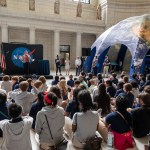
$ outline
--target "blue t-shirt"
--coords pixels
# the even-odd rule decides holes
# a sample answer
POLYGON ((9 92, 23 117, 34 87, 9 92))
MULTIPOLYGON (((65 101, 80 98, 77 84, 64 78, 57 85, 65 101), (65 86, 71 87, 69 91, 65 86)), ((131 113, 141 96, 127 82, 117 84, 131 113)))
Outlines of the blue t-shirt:
POLYGON ((67 107, 66 108, 66 112, 70 113, 70 118, 72 119, 74 114, 78 111, 75 110, 75 106, 76 102, 73 100, 72 102, 68 103, 67 107))
POLYGON ((124 93, 123 89, 120 89, 116 91, 115 97, 117 97, 120 93, 124 93))
POLYGON ((57 85, 59 81, 57 80, 53 80, 51 84, 53 85, 57 85))
POLYGON ((126 98, 128 101, 128 108, 132 108, 133 107, 134 99, 134 95, 131 93, 122 93, 117 96, 122 96, 126 98))
POLYGON ((111 96, 109 97, 114 97, 116 93, 116 89, 112 86, 111 86, 107 88, 107 93, 111 96))
POLYGON ((70 79, 72 80, 68 80, 67 83, 68 86, 74 87, 74 80, 70 79))
POLYGON ((127 111, 126 114, 128 117, 128 121, 129 119, 128 124, 127 124, 123 118, 116 112, 111 112, 113 113, 108 114, 105 119, 105 121, 106 123, 111 125, 111 129, 116 132, 119 133, 125 133, 130 131, 130 127, 132 120, 131 116, 127 111))
POLYGON ((17 82, 13 84, 12 87, 12 91, 18 89, 19 89, 19 82, 17 82))

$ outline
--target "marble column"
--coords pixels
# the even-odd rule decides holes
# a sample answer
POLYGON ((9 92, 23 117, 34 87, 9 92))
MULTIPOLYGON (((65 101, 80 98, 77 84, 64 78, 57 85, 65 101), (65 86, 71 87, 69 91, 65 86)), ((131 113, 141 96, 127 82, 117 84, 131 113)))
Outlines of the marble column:
POLYGON ((100 35, 100 33, 99 33, 97 34, 96 35, 96 40, 100 35))
POLYGON ((35 44, 35 27, 30 27, 29 32, 29 44, 35 44))
POLYGON ((76 34, 76 58, 77 56, 81 57, 82 55, 81 41, 81 34, 82 33, 78 32, 76 34))
MULTIPOLYGON (((60 31, 59 30, 55 30, 54 32, 54 62, 55 60, 57 55, 61 54, 60 53, 59 47, 60 45, 60 31)), ((54 70, 56 68, 55 63, 55 62, 54 63, 54 70)))
POLYGON ((8 37, 8 25, 2 25, 1 28, 1 30, 2 42, 7 43, 9 42, 8 37))

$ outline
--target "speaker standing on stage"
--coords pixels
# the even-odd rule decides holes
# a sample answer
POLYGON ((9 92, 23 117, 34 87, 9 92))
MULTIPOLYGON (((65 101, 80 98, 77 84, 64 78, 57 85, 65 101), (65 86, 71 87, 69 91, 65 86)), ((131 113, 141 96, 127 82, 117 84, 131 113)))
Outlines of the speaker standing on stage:
POLYGON ((55 60, 56 68, 56 76, 58 72, 58 69, 61 76, 61 63, 58 55, 57 55, 55 60))
POLYGON ((30 72, 30 62, 33 61, 30 55, 27 50, 23 52, 25 53, 24 54, 22 57, 21 55, 19 59, 23 62, 24 71, 24 74, 28 75, 30 72))

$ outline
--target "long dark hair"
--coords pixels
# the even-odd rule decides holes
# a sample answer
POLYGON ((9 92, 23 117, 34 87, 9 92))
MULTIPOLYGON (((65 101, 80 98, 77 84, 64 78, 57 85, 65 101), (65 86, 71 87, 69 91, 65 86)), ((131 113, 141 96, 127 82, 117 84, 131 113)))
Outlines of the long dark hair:
POLYGON ((74 89, 73 94, 73 99, 75 102, 75 112, 79 112, 80 111, 79 108, 78 93, 83 89, 79 88, 75 88, 77 89, 74 89))
POLYGON ((37 96, 38 98, 38 103, 42 106, 44 107, 45 106, 44 103, 44 94, 45 96, 44 92, 39 92, 37 96))
POLYGON ((131 122, 131 118, 129 118, 129 112, 128 114, 127 109, 129 104, 127 103, 129 103, 126 97, 122 96, 118 96, 116 99, 116 105, 117 111, 118 111, 123 115, 125 119, 129 124, 130 125, 131 125, 130 122, 131 122))
POLYGON ((98 89, 99 93, 94 99, 94 102, 97 102, 98 106, 98 110, 100 107, 102 110, 101 115, 104 116, 108 114, 108 112, 109 114, 111 110, 110 103, 110 98, 108 94, 106 92, 106 88, 105 84, 101 83, 103 84, 100 84, 98 89))
POLYGON ((78 99, 82 106, 82 110, 84 113, 93 108, 92 98, 91 97, 90 92, 86 90, 81 90, 83 91, 80 91, 78 95, 78 99))
POLYGON ((5 106, 6 104, 7 99, 7 95, 4 93, 0 93, 0 106, 5 106))

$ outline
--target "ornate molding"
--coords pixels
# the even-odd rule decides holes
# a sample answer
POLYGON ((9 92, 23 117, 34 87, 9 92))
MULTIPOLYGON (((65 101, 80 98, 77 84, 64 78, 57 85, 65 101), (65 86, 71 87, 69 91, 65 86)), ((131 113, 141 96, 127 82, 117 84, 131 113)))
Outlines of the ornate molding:
POLYGON ((105 25, 103 21, 87 21, 80 19, 82 18, 76 19, 72 19, 62 18, 64 17, 60 15, 54 18, 54 16, 46 17, 41 17, 34 15, 31 16, 30 14, 15 14, 17 13, 11 14, 5 13, 0 11, 0 21, 3 22, 7 22, 8 26, 17 27, 21 27, 30 28, 30 26, 35 26, 36 29, 40 29, 53 30, 58 29, 62 31, 75 32, 79 31, 87 33, 91 33, 93 34, 103 32, 105 28, 105 25))

